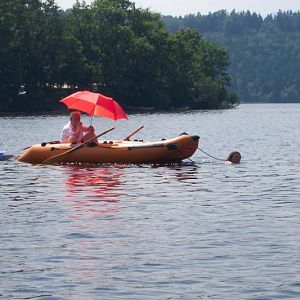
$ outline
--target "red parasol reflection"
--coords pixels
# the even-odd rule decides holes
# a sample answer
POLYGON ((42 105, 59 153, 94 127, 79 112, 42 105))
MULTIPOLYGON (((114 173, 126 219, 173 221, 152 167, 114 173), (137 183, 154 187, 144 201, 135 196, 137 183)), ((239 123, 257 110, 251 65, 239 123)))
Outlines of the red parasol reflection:
POLYGON ((66 188, 66 197, 73 205, 76 209, 76 211, 82 211, 99 214, 110 213, 118 210, 120 208, 115 204, 120 201, 119 198, 123 195, 122 182, 122 177, 123 175, 121 167, 111 166, 110 167, 98 169, 96 168, 70 167, 67 171, 67 178, 65 182, 66 188))

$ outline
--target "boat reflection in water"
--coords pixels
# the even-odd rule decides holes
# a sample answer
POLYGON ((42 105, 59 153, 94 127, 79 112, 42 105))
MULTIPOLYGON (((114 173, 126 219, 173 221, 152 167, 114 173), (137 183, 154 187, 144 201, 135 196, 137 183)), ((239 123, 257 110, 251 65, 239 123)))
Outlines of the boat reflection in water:
POLYGON ((75 166, 67 169, 66 174, 65 187, 66 185, 66 198, 68 202, 73 204, 77 212, 86 212, 100 214, 110 213, 119 209, 116 203, 120 202, 120 196, 122 196, 124 192, 122 186, 122 179, 123 175, 122 171, 122 167, 116 166, 108 166, 100 169, 91 167, 81 167, 75 166))

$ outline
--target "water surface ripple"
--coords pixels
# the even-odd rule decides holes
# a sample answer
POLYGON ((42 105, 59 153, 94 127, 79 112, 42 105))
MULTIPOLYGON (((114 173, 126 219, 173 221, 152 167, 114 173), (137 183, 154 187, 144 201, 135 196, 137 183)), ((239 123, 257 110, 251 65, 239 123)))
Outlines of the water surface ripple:
MULTIPOLYGON (((174 113, 134 114, 129 116, 129 121, 116 123, 117 130, 106 138, 121 138, 142 125, 146 127, 136 137, 152 140, 173 137, 184 131, 200 135, 201 148, 213 155, 225 158, 231 150, 238 149, 242 154, 242 164, 230 165, 215 161, 198 151, 192 158, 194 164, 188 161, 181 166, 117 165, 91 167, 71 166, 34 166, 10 160, 0 162, 0 185, 1 191, 0 214, 0 298, 5 299, 249 299, 300 299, 300 171, 300 104, 275 105, 267 104, 245 105, 229 111, 205 111, 174 113)), ((1 141, 1 149, 17 156, 21 149, 33 143, 56 139, 66 120, 64 116, 46 116, 0 117, 1 128, 6 128, 1 141)), ((98 131, 111 127, 111 121, 97 118, 93 121, 98 131)))

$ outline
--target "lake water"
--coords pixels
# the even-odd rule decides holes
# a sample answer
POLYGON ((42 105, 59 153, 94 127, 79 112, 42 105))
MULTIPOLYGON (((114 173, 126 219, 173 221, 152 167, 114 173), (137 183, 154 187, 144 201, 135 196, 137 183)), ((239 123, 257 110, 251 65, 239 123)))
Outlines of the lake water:
MULTIPOLYGON (((128 121, 112 121, 95 117, 93 121, 98 133, 115 125, 117 129, 106 135, 107 139, 121 139, 143 124, 145 128, 134 137, 149 140, 175 137, 183 131, 200 136, 200 147, 210 154, 219 158, 226 158, 230 151, 237 149, 242 153, 241 165, 230 165, 210 158, 199 151, 183 166, 116 165, 85 168, 73 166, 34 166, 12 160, 0 162, 0 227, 0 298, 5 299, 254 299, 300 299, 300 104, 244 104, 233 110, 142 114, 131 114, 128 121)), ((2 129, 0 150, 6 150, 8 154, 19 155, 22 148, 32 144, 58 139, 60 131, 67 120, 67 116, 45 116, 0 117, 0 125, 2 129)), ((83 122, 90 122, 87 116, 83 122)))

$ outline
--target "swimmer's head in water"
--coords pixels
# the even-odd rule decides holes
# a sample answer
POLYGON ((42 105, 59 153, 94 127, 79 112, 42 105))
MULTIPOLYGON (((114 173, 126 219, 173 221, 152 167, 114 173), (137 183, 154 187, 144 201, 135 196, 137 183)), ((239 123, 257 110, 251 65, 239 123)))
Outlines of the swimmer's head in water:
POLYGON ((230 153, 227 159, 227 161, 231 162, 232 163, 239 164, 241 159, 241 155, 238 151, 234 151, 230 153))

